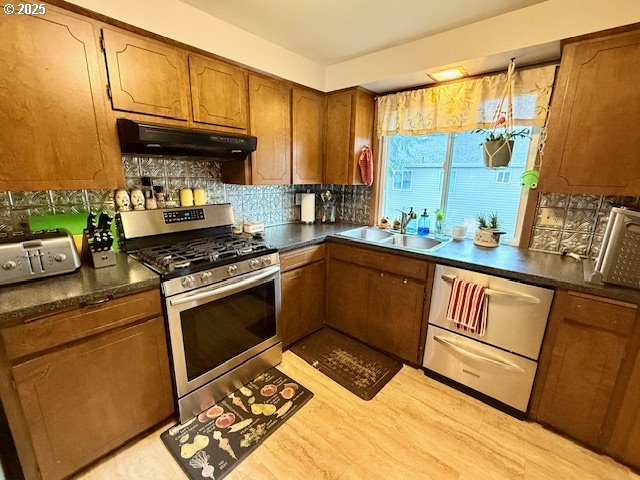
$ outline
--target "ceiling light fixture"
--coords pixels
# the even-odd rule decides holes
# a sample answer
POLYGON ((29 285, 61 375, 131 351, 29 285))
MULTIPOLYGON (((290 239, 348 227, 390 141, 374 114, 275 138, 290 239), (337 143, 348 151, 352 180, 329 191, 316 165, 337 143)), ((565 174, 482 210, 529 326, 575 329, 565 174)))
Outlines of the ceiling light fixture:
POLYGON ((440 82, 457 79, 468 75, 462 66, 446 69, 426 74, 436 82, 440 82))

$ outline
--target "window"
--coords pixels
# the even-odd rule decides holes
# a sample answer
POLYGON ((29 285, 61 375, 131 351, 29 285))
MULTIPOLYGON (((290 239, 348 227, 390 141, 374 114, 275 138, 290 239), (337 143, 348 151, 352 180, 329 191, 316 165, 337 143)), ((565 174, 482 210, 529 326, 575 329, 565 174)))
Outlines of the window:
POLYGON ((398 210, 405 210, 412 206, 417 213, 427 208, 430 215, 440 207, 446 212, 446 228, 450 229, 454 225, 469 224, 469 235, 473 235, 477 214, 497 212, 501 219, 506 241, 517 241, 526 197, 517 179, 534 161, 538 135, 534 132, 533 139, 516 139, 510 166, 496 171, 484 167, 483 154, 480 145, 485 135, 471 132, 449 133, 418 136, 397 135, 383 138, 387 176, 382 198, 382 213, 392 220, 399 216, 398 210), (404 172, 411 172, 409 181, 411 192, 396 186, 404 184, 404 172), (403 173, 400 181, 399 172, 403 173))
POLYGON ((496 172, 496 183, 501 184, 509 184, 511 181, 511 172, 502 170, 503 171, 500 171, 496 172))
POLYGON ((412 176, 412 170, 404 170, 402 171, 397 171, 394 173, 393 186, 393 190, 398 190, 409 191, 411 190, 412 176))
MULTIPOLYGON (((450 190, 452 193, 455 192, 456 185, 457 181, 457 171, 450 171, 449 176, 450 174, 449 182, 450 186, 450 190)), ((442 192, 442 188, 444 184, 444 171, 440 171, 440 176, 438 182, 438 192, 442 192)))

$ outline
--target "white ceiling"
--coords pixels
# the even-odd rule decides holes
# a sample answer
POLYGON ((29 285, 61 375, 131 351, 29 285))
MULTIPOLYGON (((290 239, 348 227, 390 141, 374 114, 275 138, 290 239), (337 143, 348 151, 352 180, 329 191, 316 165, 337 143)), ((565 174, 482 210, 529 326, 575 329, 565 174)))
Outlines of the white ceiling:
POLYGON ((205 12, 318 63, 330 65, 386 48, 439 33, 539 3, 545 0, 384 0, 180 0, 205 12))

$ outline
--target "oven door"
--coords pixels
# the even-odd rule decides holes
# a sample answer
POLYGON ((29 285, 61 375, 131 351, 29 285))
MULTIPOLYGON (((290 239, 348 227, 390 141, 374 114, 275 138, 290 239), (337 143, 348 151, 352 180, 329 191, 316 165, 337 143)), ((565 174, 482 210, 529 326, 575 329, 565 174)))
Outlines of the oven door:
POLYGON ((178 396, 181 397, 236 367, 268 348, 280 342, 277 321, 280 309, 280 266, 274 266, 220 283, 171 297, 166 299, 170 339, 178 396))

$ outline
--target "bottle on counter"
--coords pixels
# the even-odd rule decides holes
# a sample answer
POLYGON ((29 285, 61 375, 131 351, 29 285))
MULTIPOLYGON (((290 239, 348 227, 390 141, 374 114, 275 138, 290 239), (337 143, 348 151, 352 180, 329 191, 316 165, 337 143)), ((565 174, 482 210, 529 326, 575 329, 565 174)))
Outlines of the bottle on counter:
POLYGON ((145 209, 157 209, 157 203, 154 194, 152 182, 151 177, 145 176, 141 178, 142 189, 145 199, 145 209))
POLYGON ((421 236, 425 236, 429 235, 431 222, 428 214, 427 209, 424 209, 423 213, 420 217, 418 223, 417 234, 421 236))
POLYGON ((164 191, 164 187, 160 185, 157 185, 153 187, 153 189, 158 209, 159 208, 166 208, 166 199, 164 191))

